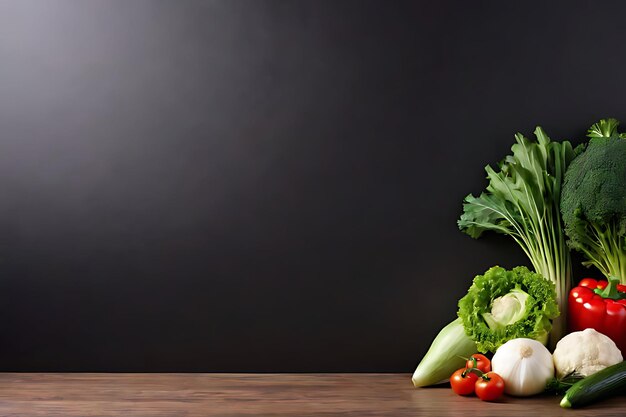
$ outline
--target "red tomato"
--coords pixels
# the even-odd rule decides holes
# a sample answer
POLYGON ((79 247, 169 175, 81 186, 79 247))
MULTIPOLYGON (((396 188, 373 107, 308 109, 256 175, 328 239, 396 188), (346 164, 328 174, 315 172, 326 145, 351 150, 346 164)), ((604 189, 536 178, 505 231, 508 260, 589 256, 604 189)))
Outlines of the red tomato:
POLYGON ((450 384, 454 392, 459 395, 470 395, 474 393, 475 385, 479 376, 471 372, 466 372, 466 368, 461 368, 453 373, 450 379, 450 384), (467 373, 464 375, 462 374, 467 373))
POLYGON ((487 372, 491 371, 491 367, 490 360, 485 356, 481 354, 477 353, 471 356, 467 361, 466 366, 469 369, 474 367, 474 362, 472 358, 476 359, 477 365, 475 367, 483 372, 487 372))
POLYGON ((475 393, 481 400, 486 401, 493 401, 499 398, 503 394, 504 388, 504 382, 502 378, 497 374, 492 372, 487 372, 483 377, 479 377, 475 385, 475 393))

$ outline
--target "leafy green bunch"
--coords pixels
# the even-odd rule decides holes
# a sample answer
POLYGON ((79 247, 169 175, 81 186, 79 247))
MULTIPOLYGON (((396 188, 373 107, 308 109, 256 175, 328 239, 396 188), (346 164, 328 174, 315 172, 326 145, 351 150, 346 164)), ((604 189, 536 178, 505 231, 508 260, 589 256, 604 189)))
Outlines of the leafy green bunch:
POLYGON ((564 234, 559 206, 563 179, 566 171, 575 154, 570 142, 552 142, 540 126, 535 129, 536 142, 528 139, 519 133, 515 135, 515 144, 511 147, 512 154, 507 156, 498 164, 496 170, 490 166, 485 167, 489 183, 486 190, 477 197, 470 194, 464 199, 463 212, 458 222, 459 228, 473 238, 478 238, 486 231, 492 231, 510 236, 517 242, 528 257, 536 272, 555 283, 557 302, 562 314, 553 326, 552 340, 555 344, 565 332, 565 305, 571 282, 571 261, 564 234))

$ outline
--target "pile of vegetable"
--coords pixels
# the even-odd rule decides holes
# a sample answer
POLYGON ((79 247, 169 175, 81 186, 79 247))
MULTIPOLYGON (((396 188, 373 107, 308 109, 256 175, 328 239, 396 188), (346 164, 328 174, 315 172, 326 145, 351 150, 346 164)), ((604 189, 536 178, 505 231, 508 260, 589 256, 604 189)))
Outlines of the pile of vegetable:
POLYGON ((518 243, 532 264, 534 272, 523 266, 509 270, 496 266, 475 277, 466 295, 458 301, 457 318, 441 330, 413 374, 412 381, 417 388, 449 381, 454 392, 460 395, 475 395, 486 401, 496 401, 501 395, 528 396, 550 391, 565 394, 560 404, 565 408, 582 406, 626 390, 626 364, 622 355, 626 350, 626 134, 617 133, 618 121, 606 118, 591 126, 588 132, 589 142, 574 149, 569 141, 553 142, 539 126, 535 131, 536 142, 517 134, 511 152, 494 168, 486 166, 488 186, 477 198, 469 194, 464 200, 463 213, 458 222, 459 229, 477 239, 487 230, 510 236, 518 243), (584 258, 583 265, 596 267, 607 280, 583 279, 572 289, 570 249, 580 252, 584 258))
POLYGON ((551 328, 551 320, 558 316, 554 285, 539 275, 522 266, 509 271, 497 266, 486 271, 484 275, 476 276, 467 294, 459 302, 458 318, 441 330, 415 371, 412 378, 414 385, 418 387, 432 385, 446 380, 454 370, 462 366, 465 358, 477 351, 484 352, 495 352, 498 347, 513 338, 522 337, 535 338, 545 343, 551 328))

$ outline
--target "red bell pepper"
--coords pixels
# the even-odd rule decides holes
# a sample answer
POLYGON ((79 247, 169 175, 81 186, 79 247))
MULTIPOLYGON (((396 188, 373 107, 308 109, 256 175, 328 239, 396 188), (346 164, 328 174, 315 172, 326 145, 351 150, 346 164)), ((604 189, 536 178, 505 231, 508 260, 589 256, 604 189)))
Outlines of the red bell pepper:
POLYGON ((620 279, 611 276, 608 281, 586 278, 580 281, 579 285, 570 291, 568 303, 568 323, 570 332, 583 330, 587 328, 593 328, 611 338, 624 355, 626 355, 626 285, 619 285, 620 279))

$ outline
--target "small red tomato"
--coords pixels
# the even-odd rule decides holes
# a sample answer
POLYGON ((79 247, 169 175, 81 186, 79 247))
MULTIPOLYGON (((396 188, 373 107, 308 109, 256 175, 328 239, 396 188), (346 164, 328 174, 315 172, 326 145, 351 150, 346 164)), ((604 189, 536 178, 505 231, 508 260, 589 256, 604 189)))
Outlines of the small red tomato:
POLYGON ((472 359, 473 357, 476 361, 476 368, 483 372, 487 372, 491 371, 491 364, 489 359, 485 356, 481 354, 477 353, 473 355, 467 360, 466 367, 470 369, 474 367, 474 362, 472 359))
POLYGON ((504 389, 504 380, 497 374, 492 372, 488 372, 478 379, 475 385, 475 393, 481 400, 486 401, 494 401, 500 397, 503 393, 504 389))
POLYGON ((478 376, 471 372, 467 372, 466 368, 461 368, 453 373, 450 379, 450 383, 451 387, 456 394, 461 395, 471 395, 474 391, 478 376))

